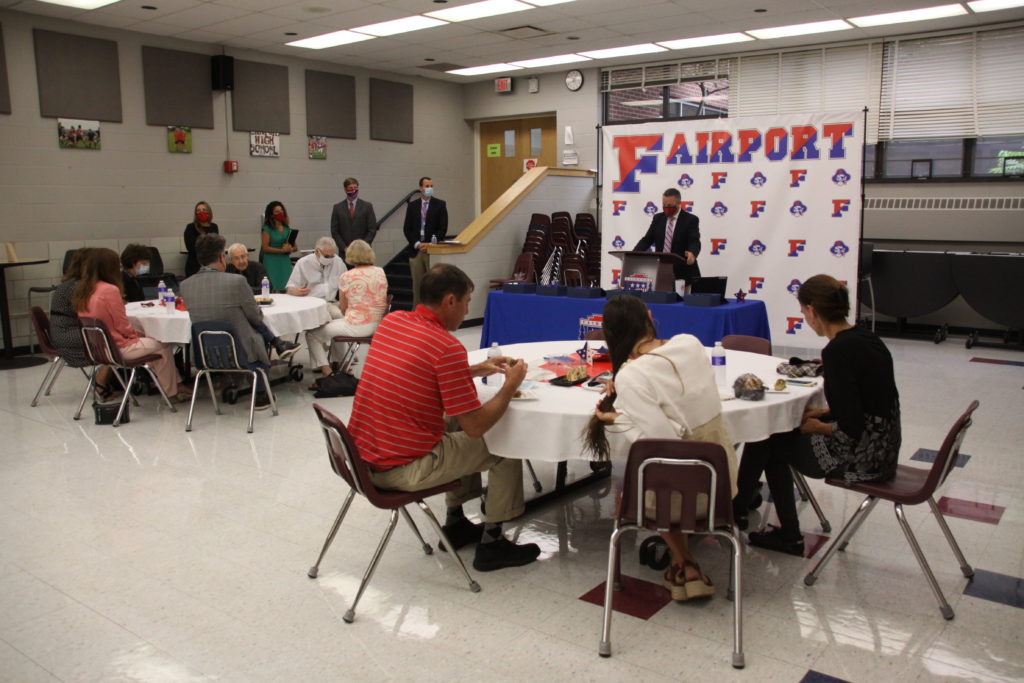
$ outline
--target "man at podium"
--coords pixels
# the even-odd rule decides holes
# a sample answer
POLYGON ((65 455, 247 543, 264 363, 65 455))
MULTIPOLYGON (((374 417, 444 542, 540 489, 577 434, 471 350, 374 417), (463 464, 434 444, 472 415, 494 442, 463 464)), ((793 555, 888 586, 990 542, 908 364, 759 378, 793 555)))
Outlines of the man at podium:
POLYGON ((681 196, 676 188, 668 188, 662 195, 663 211, 655 214, 646 233, 634 247, 632 251, 647 251, 653 244, 655 251, 673 253, 685 259, 685 264, 677 261, 674 265, 674 271, 676 290, 679 295, 687 294, 690 284, 700 277, 700 270, 696 260, 700 250, 699 218, 689 212, 681 212, 679 208, 681 196))

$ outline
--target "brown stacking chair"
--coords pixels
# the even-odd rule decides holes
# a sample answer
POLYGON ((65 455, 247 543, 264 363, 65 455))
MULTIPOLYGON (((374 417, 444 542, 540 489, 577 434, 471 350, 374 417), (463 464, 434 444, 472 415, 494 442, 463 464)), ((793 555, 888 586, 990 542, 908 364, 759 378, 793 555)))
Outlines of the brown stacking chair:
POLYGON ((622 495, 618 505, 609 547, 608 569, 606 578, 602 636, 598 653, 606 658, 612 654, 610 640, 613 590, 620 590, 620 537, 626 530, 673 531, 691 534, 714 535, 727 538, 732 545, 729 598, 734 601, 734 647, 731 664, 736 668, 744 668, 745 662, 742 646, 742 543, 739 530, 733 523, 732 499, 727 455, 719 443, 670 439, 640 439, 631 445, 622 484, 622 495), (679 502, 678 517, 672 514, 677 494, 679 502), (648 493, 654 496, 653 502, 648 502, 648 493))
POLYGON ((533 253, 527 252, 523 252, 517 258, 513 267, 513 272, 511 278, 495 279, 490 280, 490 289, 500 289, 503 284, 510 282, 517 282, 536 283, 536 278, 535 257, 533 253))
MULTIPOLYGON (((339 363, 339 368, 341 372, 349 373, 354 362, 360 345, 364 344, 368 345, 372 343, 373 335, 361 337, 347 336, 340 335, 332 337, 331 345, 328 350, 328 360, 329 360, 336 344, 347 344, 345 350, 339 363)), ((388 294, 386 302, 386 309, 385 314, 391 310, 393 298, 393 294, 388 294)))
POLYGON ((946 479, 957 461, 961 444, 972 421, 972 414, 980 404, 974 399, 949 431, 930 469, 898 465, 896 475, 892 480, 882 483, 864 482, 847 485, 842 479, 826 479, 827 484, 866 494, 865 499, 804 580, 807 586, 814 585, 820 571, 832 558, 837 550, 844 551, 847 545, 879 500, 893 502, 895 515, 939 605, 941 614, 948 620, 955 618, 953 610, 946 600, 905 516, 903 505, 913 506, 927 501, 937 522, 960 565, 964 578, 973 578, 974 571, 965 558, 934 499, 934 492, 946 479))
POLYGON ((35 306, 31 308, 31 317, 41 352, 51 357, 52 361, 44 378, 31 403, 31 407, 36 407, 45 387, 45 395, 49 396, 53 385, 66 363, 52 342, 50 334, 50 324, 48 316, 40 307, 35 306))
MULTIPOLYGON (((724 336, 721 340, 724 349, 742 351, 764 355, 772 355, 772 346, 770 340, 754 336, 734 334, 724 336)), ((831 533, 831 525, 810 488, 804 476, 796 468, 790 467, 793 480, 802 501, 810 503, 818 518, 822 530, 826 533, 831 533)))
POLYGON ((432 555, 432 546, 426 543, 406 509, 407 504, 415 503, 421 508, 454 562, 459 567, 473 592, 480 592, 480 586, 469 574, 465 566, 424 499, 439 494, 456 489, 462 484, 458 480, 420 491, 412 492, 378 489, 370 478, 368 464, 359 456, 354 440, 341 420, 318 404, 313 405, 324 435, 331 466, 334 472, 348 484, 350 490, 331 528, 315 565, 309 569, 308 576, 312 579, 317 578, 320 563, 333 540, 356 494, 362 495, 375 507, 390 511, 390 521, 365 573, 355 598, 343 617, 346 624, 354 621, 356 607, 370 581, 396 526, 399 514, 403 516, 418 539, 425 554, 432 555))
POLYGON ((83 341, 88 356, 94 365, 88 385, 84 393, 78 410, 74 416, 75 420, 79 420, 87 398, 94 387, 96 375, 100 366, 110 365, 125 391, 113 424, 115 428, 119 426, 140 366, 147 371, 171 412, 177 412, 176 408, 170 401, 149 364, 160 359, 160 354, 151 354, 134 359, 125 359, 122 355, 119 347, 113 342, 103 321, 95 318, 79 317, 83 341), (124 382, 117 370, 129 371, 129 380, 124 382))

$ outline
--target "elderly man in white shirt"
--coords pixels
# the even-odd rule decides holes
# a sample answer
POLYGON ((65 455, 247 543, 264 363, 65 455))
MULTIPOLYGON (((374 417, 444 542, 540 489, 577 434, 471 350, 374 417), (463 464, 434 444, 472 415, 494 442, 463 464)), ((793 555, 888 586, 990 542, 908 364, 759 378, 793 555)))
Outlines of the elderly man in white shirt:
POLYGON ((334 239, 325 236, 317 240, 314 253, 302 257, 295 264, 286 286, 286 293, 296 296, 312 296, 324 299, 328 304, 332 319, 338 319, 344 316, 337 304, 340 277, 346 270, 343 260, 338 257, 338 249, 334 239))

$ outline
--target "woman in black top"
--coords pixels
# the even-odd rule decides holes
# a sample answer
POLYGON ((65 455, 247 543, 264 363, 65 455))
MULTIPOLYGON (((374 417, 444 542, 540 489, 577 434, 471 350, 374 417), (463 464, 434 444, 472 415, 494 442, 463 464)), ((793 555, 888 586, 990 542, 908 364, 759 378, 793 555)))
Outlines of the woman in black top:
POLYGON ((815 275, 802 285, 797 295, 804 319, 817 334, 830 339, 822 353, 827 408, 806 408, 798 431, 774 435, 765 441, 745 444, 739 471, 739 492, 734 502, 737 516, 743 519, 761 471, 765 473, 780 522, 780 528, 767 532, 754 532, 749 535, 750 545, 801 555, 804 549, 797 516, 790 465, 811 478, 836 477, 851 483, 862 481, 885 481, 894 477, 901 441, 900 409, 891 356, 881 339, 870 331, 852 326, 846 321, 850 306, 847 287, 828 275, 815 275))
POLYGON ((78 368, 91 365, 84 347, 77 313, 72 304, 72 297, 81 275, 82 265, 95 249, 90 247, 77 250, 72 257, 60 284, 53 290, 50 307, 50 336, 55 348, 68 366, 78 368))
POLYGON ((193 221, 187 225, 184 231, 184 240, 187 253, 185 272, 187 278, 196 273, 200 267, 196 255, 196 241, 201 235, 210 233, 219 234, 218 224, 212 222, 212 210, 207 202, 201 201, 195 205, 193 221))

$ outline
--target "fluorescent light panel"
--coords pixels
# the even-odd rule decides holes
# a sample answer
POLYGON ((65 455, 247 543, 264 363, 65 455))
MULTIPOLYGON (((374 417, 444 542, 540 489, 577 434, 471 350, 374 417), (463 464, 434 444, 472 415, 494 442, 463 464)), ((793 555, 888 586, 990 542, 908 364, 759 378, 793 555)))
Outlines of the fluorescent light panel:
POLYGON ((547 6, 562 4, 575 1, 576 0, 526 0, 529 4, 542 7, 547 6))
POLYGON ((556 56, 509 62, 512 64, 524 68, 535 68, 586 61, 591 61, 587 57, 577 54, 568 54, 556 56))
POLYGON ((650 43, 636 45, 580 52, 578 54, 595 59, 606 59, 666 51, 666 49, 658 45, 650 43))
POLYGON ((383 37, 445 25, 445 21, 420 15, 414 15, 404 18, 367 25, 350 29, 353 31, 379 37, 383 37))
POLYGON ((967 11, 960 3, 930 7, 912 10, 902 11, 850 18, 848 21, 859 27, 871 27, 915 21, 929 20, 967 14, 967 11))
POLYGON ((465 76, 472 76, 516 70, 522 69, 522 67, 504 63, 495 64, 465 68, 447 71, 446 73, 465 76))
POLYGON ((517 0, 483 0, 483 1, 426 13, 426 16, 453 22, 460 22, 533 9, 533 6, 517 0))
POLYGON ((967 3, 971 10, 975 12, 981 12, 1008 9, 1024 6, 1024 0, 975 0, 967 3))
POLYGON ((698 37, 667 41, 658 41, 657 44, 672 50, 678 50, 717 45, 741 42, 753 40, 755 39, 743 33, 729 33, 710 36, 698 37))
POLYGON ((330 33, 299 40, 289 42, 285 45, 310 49, 323 49, 372 39, 373 36, 346 30, 342 30, 330 33))
POLYGON ((825 21, 760 29, 746 30, 745 33, 760 39, 770 39, 796 36, 850 29, 851 25, 841 19, 825 21))
POLYGON ((112 4, 119 0, 40 0, 41 2, 73 8, 87 10, 95 9, 112 4))

